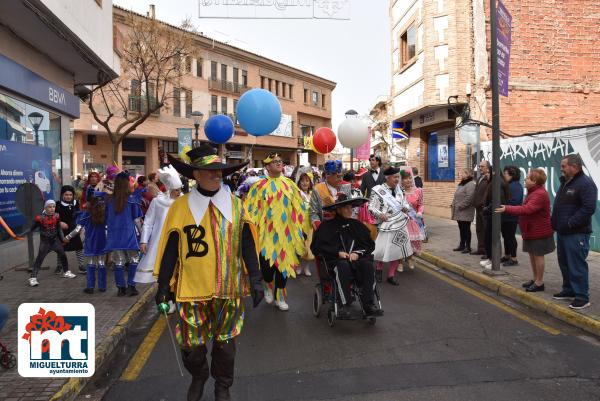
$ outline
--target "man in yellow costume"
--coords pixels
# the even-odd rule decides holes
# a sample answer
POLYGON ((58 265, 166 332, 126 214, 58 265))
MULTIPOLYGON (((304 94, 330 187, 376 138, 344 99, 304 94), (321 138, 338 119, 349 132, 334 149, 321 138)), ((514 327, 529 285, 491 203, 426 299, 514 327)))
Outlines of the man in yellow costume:
POLYGON ((262 275, 266 284, 264 294, 265 302, 272 303, 275 299, 275 304, 281 311, 287 311, 289 307, 287 302, 286 285, 288 277, 295 277, 295 270, 299 264, 299 255, 305 255, 305 233, 309 232, 310 226, 307 210, 298 188, 294 182, 282 175, 283 167, 283 162, 279 154, 271 153, 262 161, 268 176, 253 184, 248 193, 245 203, 245 207, 251 221, 257 226, 260 248, 259 256, 262 275))
POLYGON ((223 164, 211 145, 203 145, 187 152, 182 160, 168 156, 172 164, 183 176, 197 180, 197 186, 187 194, 175 200, 166 217, 161 236, 154 271, 158 284, 156 299, 159 309, 164 308, 170 297, 170 292, 174 293, 180 319, 175 331, 177 341, 180 345, 183 363, 192 376, 192 381, 187 394, 187 401, 200 401, 209 372, 215 380, 215 401, 230 401, 229 389, 234 381, 235 339, 240 333, 243 325, 244 309, 241 297, 251 294, 256 308, 263 296, 263 291, 254 228, 247 220, 241 200, 231 195, 222 185, 222 178, 247 164, 231 165, 223 164), (214 339, 210 371, 207 360, 207 343, 214 339))

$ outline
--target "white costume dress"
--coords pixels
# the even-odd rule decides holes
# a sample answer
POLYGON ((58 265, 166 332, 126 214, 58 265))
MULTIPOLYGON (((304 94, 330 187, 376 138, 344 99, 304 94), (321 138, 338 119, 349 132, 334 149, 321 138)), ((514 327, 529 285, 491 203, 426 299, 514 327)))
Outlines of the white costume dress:
POLYGON ((413 253, 407 229, 408 217, 406 213, 402 212, 403 208, 409 209, 410 207, 404 197, 402 189, 398 186, 395 190, 395 197, 392 193, 392 190, 385 184, 376 185, 372 190, 368 208, 370 213, 374 216, 378 224, 378 234, 375 244, 375 249, 373 253, 375 261, 388 262, 404 259, 411 256, 413 253), (382 222, 382 216, 387 214, 387 220, 382 222))
POLYGON ((152 283, 155 281, 153 277, 153 272, 163 225, 169 209, 175 200, 170 198, 169 194, 160 193, 157 197, 153 199, 146 214, 142 228, 140 243, 147 243, 147 252, 142 258, 138 266, 135 278, 135 281, 139 283, 152 283))

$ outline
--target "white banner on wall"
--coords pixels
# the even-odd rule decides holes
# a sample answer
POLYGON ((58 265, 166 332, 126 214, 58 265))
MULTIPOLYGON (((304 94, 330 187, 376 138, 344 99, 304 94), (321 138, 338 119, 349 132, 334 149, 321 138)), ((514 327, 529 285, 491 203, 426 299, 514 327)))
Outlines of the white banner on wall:
POLYGON ((325 19, 350 20, 350 0, 199 0, 199 18, 222 18, 245 19, 325 19))
POLYGON ((449 164, 448 135, 443 135, 438 135, 437 149, 438 151, 438 168, 448 168, 449 164))
POLYGON ((292 116, 290 115, 282 114, 280 123, 277 129, 270 134, 271 135, 288 137, 292 137, 292 116))

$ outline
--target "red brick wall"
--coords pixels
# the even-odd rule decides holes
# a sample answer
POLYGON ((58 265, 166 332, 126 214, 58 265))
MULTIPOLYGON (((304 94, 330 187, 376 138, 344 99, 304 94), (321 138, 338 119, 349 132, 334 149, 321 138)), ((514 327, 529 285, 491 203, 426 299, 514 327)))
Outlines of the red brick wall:
MULTIPOLYGON (((600 39, 600 0, 561 0, 551 1, 529 0, 503 0, 513 17, 512 32, 512 44, 510 64, 509 98, 501 97, 501 130, 513 135, 600 122, 600 39)), ((488 115, 491 121, 491 101, 488 90, 488 115)), ((486 12, 489 17, 489 1, 485 0, 486 12)))

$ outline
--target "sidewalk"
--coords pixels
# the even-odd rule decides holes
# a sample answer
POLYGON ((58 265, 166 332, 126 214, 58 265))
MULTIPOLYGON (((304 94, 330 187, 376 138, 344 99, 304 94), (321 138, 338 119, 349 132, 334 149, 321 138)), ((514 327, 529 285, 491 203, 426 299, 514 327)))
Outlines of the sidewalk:
MULTIPOLYGON (((10 312, 9 319, 0 333, 0 340, 17 356, 17 325, 18 321, 17 310, 20 303, 33 302, 50 302, 91 303, 95 306, 96 326, 96 373, 101 363, 105 361, 118 343, 125 335, 128 324, 134 320, 144 303, 152 299, 153 291, 150 285, 137 285, 140 295, 133 297, 117 297, 112 272, 108 272, 108 289, 106 293, 95 292, 92 296, 82 292, 85 287, 85 274, 79 274, 76 278, 68 279, 54 274, 56 255, 52 252, 45 260, 44 265, 50 269, 41 270, 38 276, 40 283, 38 287, 29 287, 27 281, 30 274, 26 271, 9 270, 3 273, 4 278, 0 283, 0 303, 6 304, 10 312)), ((0 367, 0 400, 9 401, 39 401, 71 399, 75 393, 81 389, 86 381, 66 378, 49 379, 23 378, 18 373, 17 367, 9 370, 0 367)), ((70 266, 74 273, 78 270, 74 253, 68 253, 70 266)), ((0 261, 5 257, 0 254, 0 261)))
MULTIPOLYGON (((569 302, 553 300, 552 295, 560 291, 562 284, 562 279, 555 252, 545 256, 545 292, 526 293, 520 285, 524 282, 530 280, 532 276, 528 253, 522 253, 522 238, 517 234, 518 247, 517 258, 520 265, 508 267, 500 266, 507 275, 493 276, 482 275, 483 269, 479 264, 482 257, 451 251, 458 246, 459 236, 457 222, 450 220, 426 215, 425 219, 429 237, 429 242, 425 244, 422 258, 438 266, 452 271, 508 297, 552 315, 562 320, 594 333, 600 336, 600 253, 590 252, 588 259, 590 296, 591 306, 581 311, 574 311, 568 308, 569 302)), ((472 225, 472 247, 476 248, 477 242, 474 225, 472 225)))

